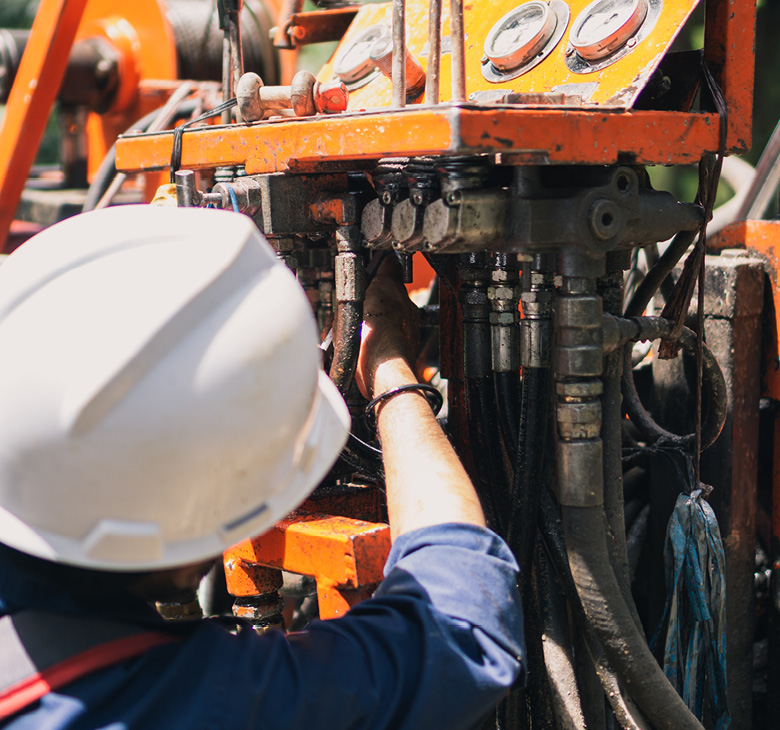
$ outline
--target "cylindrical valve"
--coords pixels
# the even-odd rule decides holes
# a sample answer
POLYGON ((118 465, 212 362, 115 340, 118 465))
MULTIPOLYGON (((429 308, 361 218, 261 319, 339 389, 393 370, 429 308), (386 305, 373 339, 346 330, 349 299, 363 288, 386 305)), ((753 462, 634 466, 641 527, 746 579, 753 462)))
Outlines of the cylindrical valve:
MULTIPOLYGON (((420 64, 407 47, 406 52, 406 100, 410 101, 420 96, 425 88, 426 75, 420 64)), ((388 78, 392 78, 392 65, 393 43, 392 37, 388 35, 377 39, 371 47, 370 58, 383 74, 388 78)))
POLYGON ((262 79, 256 74, 251 72, 244 74, 238 82, 236 93, 238 104, 238 110, 244 120, 250 122, 257 121, 263 118, 267 112, 284 109, 292 109, 296 116, 312 116, 318 113, 338 113, 346 110, 349 96, 346 86, 342 82, 320 83, 309 71, 301 71, 295 75, 290 86, 264 86, 262 79))

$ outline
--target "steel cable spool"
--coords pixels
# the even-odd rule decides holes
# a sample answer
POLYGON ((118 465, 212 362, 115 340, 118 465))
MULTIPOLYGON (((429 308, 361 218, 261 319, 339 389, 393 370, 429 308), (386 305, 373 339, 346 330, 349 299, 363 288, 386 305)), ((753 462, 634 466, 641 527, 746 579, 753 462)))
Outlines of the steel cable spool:
MULTIPOLYGON (((176 44, 179 78, 206 81, 221 81, 222 75, 223 32, 220 28, 216 2, 212 0, 165 0, 166 16, 172 28, 176 44)), ((241 35, 245 69, 259 74, 266 84, 277 84, 279 71, 277 56, 270 39, 272 20, 269 11, 260 0, 244 0, 241 16, 241 35)))

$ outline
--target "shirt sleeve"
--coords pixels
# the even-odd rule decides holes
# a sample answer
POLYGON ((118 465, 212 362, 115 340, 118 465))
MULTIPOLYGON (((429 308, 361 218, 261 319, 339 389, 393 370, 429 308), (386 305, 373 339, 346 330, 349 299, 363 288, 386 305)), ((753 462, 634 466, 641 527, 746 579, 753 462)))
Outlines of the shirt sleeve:
MULTIPOLYGON (((287 730, 351 728, 407 730, 439 727, 453 730, 473 728, 509 689, 523 671, 524 647, 521 604, 516 586, 517 564, 503 540, 487 529, 461 524, 449 524, 420 529, 397 538, 385 568, 386 577, 373 598, 354 606, 344 618, 314 622, 306 631, 285 637, 280 634, 269 634, 237 654, 232 666, 232 687, 247 687, 247 678, 252 678, 251 689, 232 693, 230 716, 243 717, 239 727, 287 730)), ((248 644, 255 636, 238 636, 239 643, 248 644)))

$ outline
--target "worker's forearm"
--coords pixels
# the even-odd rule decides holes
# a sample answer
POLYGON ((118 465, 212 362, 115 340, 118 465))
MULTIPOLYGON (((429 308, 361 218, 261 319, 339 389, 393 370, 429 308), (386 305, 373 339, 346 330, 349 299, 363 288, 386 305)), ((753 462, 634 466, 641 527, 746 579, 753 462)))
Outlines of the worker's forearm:
MULTIPOLYGON (((382 405, 379 412, 378 424, 385 464, 388 511, 393 539, 404 533, 423 527, 450 522, 458 522, 485 526, 485 521, 481 505, 471 482, 453 448, 436 420, 428 403, 423 395, 416 392, 408 392, 392 398, 382 405)), ((383 363, 378 367, 374 379, 374 393, 379 394, 401 385, 417 382, 412 370, 402 358, 394 358, 383 363)))

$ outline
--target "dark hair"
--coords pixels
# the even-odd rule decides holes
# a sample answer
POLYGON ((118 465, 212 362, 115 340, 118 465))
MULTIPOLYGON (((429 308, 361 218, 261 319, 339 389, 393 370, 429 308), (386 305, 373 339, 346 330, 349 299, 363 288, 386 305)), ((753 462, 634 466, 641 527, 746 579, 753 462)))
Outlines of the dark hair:
POLYGON ((86 599, 105 598, 113 594, 126 594, 135 583, 149 575, 148 571, 125 572, 93 570, 55 562, 32 556, 0 543, 0 559, 10 562, 14 567, 28 578, 44 584, 52 589, 86 599))

